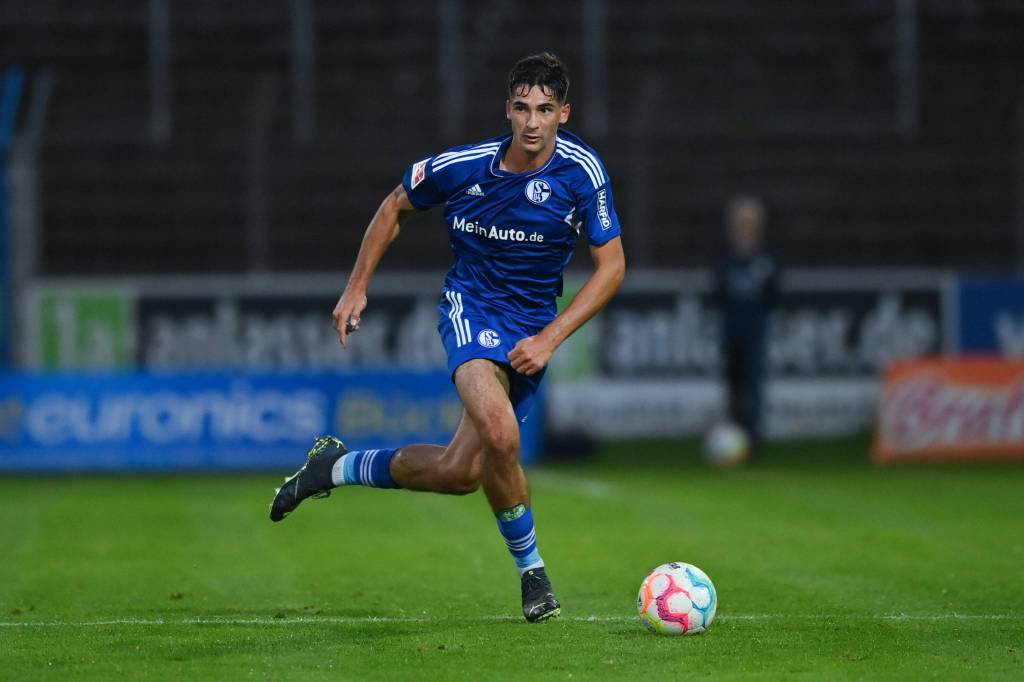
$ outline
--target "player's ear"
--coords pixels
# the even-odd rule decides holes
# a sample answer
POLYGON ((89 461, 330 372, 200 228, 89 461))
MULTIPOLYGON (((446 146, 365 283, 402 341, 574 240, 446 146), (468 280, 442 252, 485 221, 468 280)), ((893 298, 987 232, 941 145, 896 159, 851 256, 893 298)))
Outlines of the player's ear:
POLYGON ((559 123, 564 124, 568 122, 571 111, 571 106, 569 103, 565 103, 562 107, 560 112, 559 119, 559 123))
POLYGON ((510 100, 507 99, 505 103, 505 107, 506 119, 509 120, 511 119, 511 104, 510 100))

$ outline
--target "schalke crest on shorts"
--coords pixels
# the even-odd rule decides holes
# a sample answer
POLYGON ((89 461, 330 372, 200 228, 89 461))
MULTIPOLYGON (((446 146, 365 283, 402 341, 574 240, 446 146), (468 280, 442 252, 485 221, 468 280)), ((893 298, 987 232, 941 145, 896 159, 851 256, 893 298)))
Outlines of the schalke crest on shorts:
POLYGON ((480 345, 489 348, 497 347, 501 343, 499 334, 491 329, 483 329, 478 335, 477 340, 480 345))

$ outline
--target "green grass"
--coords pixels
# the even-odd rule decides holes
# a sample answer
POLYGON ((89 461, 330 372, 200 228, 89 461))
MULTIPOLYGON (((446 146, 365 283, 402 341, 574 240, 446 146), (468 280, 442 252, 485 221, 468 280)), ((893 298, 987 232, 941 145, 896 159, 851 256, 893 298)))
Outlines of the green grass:
POLYGON ((361 489, 338 491, 330 500, 307 502, 292 518, 274 526, 265 517, 274 475, 131 477, 0 478, 0 623, 0 677, 11 679, 188 679, 477 680, 723 679, 727 680, 1024 679, 1024 466, 872 468, 864 459, 865 442, 775 445, 764 463, 741 471, 711 472, 694 457, 692 445, 622 444, 608 448, 598 462, 532 471, 540 546, 564 606, 561 621, 529 626, 519 617, 517 580, 482 494, 461 498, 361 489), (707 634, 669 639, 648 634, 635 619, 635 592, 648 569, 672 559, 696 563, 712 577, 720 594, 719 617, 707 634))

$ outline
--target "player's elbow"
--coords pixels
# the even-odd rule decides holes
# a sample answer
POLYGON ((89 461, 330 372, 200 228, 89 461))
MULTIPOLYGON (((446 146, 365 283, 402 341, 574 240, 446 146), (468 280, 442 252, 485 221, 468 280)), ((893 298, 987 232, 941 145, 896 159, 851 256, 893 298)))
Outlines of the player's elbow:
POLYGON ((624 257, 620 257, 615 259, 607 264, 606 269, 607 275, 607 280, 613 293, 620 288, 625 279, 626 265, 624 257))
POLYGON ((390 222, 397 222, 400 214, 400 203, 398 198, 394 192, 387 195, 383 200, 379 208, 379 212, 390 222))
POLYGON ((617 290, 625 280, 626 264, 624 252, 620 240, 616 238, 604 245, 593 250, 594 259, 597 270, 595 274, 604 282, 611 295, 617 290))
POLYGON ((400 184, 385 198, 384 204, 393 215, 397 221, 414 212, 416 208, 409 199, 404 187, 400 184))
POLYGON ((386 234, 386 240, 389 244, 399 235, 401 228, 401 223, 404 213, 401 198, 393 191, 383 199, 374 218, 372 227, 386 234))

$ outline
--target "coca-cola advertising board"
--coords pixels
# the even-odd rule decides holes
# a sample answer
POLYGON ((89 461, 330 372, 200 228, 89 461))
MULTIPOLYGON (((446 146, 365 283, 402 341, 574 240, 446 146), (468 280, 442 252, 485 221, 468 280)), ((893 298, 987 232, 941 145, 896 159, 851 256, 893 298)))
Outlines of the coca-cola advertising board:
POLYGON ((873 453, 874 459, 881 463, 926 460, 1024 459, 1024 361, 1013 361, 995 357, 963 357, 959 358, 932 358, 894 362, 888 370, 879 411, 878 427, 873 453))

